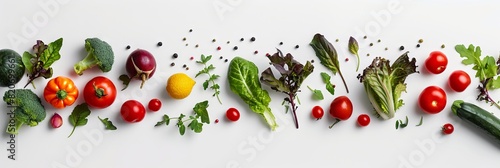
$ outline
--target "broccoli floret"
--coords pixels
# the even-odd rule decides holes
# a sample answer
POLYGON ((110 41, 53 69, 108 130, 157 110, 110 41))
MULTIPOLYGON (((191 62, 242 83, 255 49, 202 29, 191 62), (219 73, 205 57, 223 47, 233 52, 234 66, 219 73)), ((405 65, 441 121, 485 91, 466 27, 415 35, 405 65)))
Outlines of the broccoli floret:
POLYGON ((4 93, 3 99, 8 105, 13 106, 12 113, 13 111, 14 117, 15 125, 9 124, 6 132, 12 134, 17 134, 20 127, 25 124, 31 127, 37 126, 39 122, 43 121, 46 116, 46 112, 44 107, 41 103, 41 101, 39 97, 29 89, 15 89, 13 90, 9 90, 4 93))
POLYGON ((104 72, 109 72, 112 68, 112 66, 114 62, 114 54, 112 49, 110 45, 104 41, 101 40, 97 38, 87 38, 85 41, 85 48, 88 54, 85 58, 73 66, 75 71, 78 75, 82 75, 84 71, 97 65, 103 73, 104 72))

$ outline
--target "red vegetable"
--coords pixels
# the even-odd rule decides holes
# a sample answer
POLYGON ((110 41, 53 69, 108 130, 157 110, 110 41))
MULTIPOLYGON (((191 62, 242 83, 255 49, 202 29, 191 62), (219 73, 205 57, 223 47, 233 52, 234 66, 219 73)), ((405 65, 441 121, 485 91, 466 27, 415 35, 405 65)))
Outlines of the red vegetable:
POLYGON ((52 127, 54 128, 58 128, 62 126, 63 122, 62 118, 58 113, 54 113, 54 114, 51 118, 50 122, 52 127))
POLYGON ((461 70, 456 70, 458 71, 454 71, 450 76, 448 82, 449 86, 455 91, 458 92, 462 92, 470 85, 471 81, 471 79, 469 75, 465 72, 461 70))
POLYGON ((357 121, 358 125, 362 126, 363 127, 369 125, 370 121, 370 117, 366 114, 362 114, 358 116, 357 121))
POLYGON ((240 117, 240 112, 235 108, 230 108, 226 111, 226 115, 227 119, 234 122, 234 121, 238 121, 240 117))
POLYGON ((312 116, 316 119, 318 120, 322 118, 324 115, 324 111, 322 107, 318 106, 314 106, 311 112, 312 116))
POLYGON ((422 91, 419 97, 419 105, 421 109, 428 113, 432 114, 436 114, 440 112, 444 109, 446 105, 447 99, 445 91, 441 88, 437 86, 429 86, 422 91))
POLYGON ((452 124, 449 123, 445 124, 442 128, 442 132, 445 134, 452 134, 454 131, 454 126, 452 124))
POLYGON ((131 123, 139 122, 143 120, 145 116, 145 109, 143 105, 139 102, 135 100, 127 100, 121 107, 120 114, 124 121, 131 123))
POLYGON ((91 107, 102 109, 108 107, 115 101, 117 92, 115 86, 112 81, 107 78, 102 76, 99 76, 92 79, 85 85, 84 92, 84 98, 86 103, 91 107))
POLYGON ((335 118, 337 120, 328 128, 331 128, 340 121, 342 120, 346 120, 350 118, 352 114, 353 110, 353 106, 351 101, 350 100, 347 96, 339 96, 332 101, 329 112, 331 116, 335 118))
POLYGON ((448 63, 448 60, 445 54, 439 51, 433 51, 433 53, 432 51, 427 59, 426 58, 425 65, 426 69, 430 72, 434 74, 439 74, 443 72, 446 68, 448 63))
POLYGON ((139 49, 137 49, 129 55, 129 56, 126 63, 126 70, 130 78, 137 78, 142 80, 141 87, 142 88, 146 80, 152 77, 155 72, 156 68, 156 61, 153 55, 149 52, 145 50, 139 49))
POLYGON ((162 104, 160 100, 155 98, 156 99, 151 99, 148 104, 148 109, 154 112, 159 111, 162 105, 162 104))

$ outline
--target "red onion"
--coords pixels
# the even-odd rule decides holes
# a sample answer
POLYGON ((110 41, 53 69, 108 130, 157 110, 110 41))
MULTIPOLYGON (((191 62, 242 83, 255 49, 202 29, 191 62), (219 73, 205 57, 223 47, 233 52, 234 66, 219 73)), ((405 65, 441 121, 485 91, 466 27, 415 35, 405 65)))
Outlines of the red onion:
POLYGON ((142 80, 141 87, 142 88, 146 80, 152 77, 156 69, 156 61, 153 55, 149 52, 145 50, 139 49, 137 49, 129 55, 129 56, 126 63, 126 69, 128 74, 130 78, 137 78, 141 80, 142 80))

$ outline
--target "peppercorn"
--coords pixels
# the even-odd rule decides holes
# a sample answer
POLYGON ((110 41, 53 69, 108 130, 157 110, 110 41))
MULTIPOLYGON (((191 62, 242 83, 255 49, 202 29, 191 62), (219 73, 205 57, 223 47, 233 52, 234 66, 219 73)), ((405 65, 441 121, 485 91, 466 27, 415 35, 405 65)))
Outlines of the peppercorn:
POLYGON ((442 43, 441 48, 445 48, 445 44, 443 44, 442 43))
POLYGON ((238 46, 234 46, 233 49, 234 50, 238 50, 238 46))
POLYGON ((186 68, 188 66, 185 64, 184 63, 183 68, 186 68))
POLYGON ((311 63, 314 63, 316 61, 312 60, 311 59, 311 63))
POLYGON ((212 39, 213 44, 215 41, 216 43, 216 39, 212 39))
POLYGON ((173 67, 174 65, 175 67, 175 63, 173 62, 169 65, 173 67))
POLYGON ((381 41, 382 40, 378 39, 377 42, 380 43, 381 41))
POLYGON ((420 44, 417 44, 416 47, 419 48, 420 46, 420 44))
POLYGON ((228 62, 228 59, 225 59, 224 62, 228 62))
POLYGON ((159 45, 159 47, 163 45, 163 43, 162 42, 158 42, 157 45, 158 47, 159 45))
POLYGON ((174 58, 178 58, 178 54, 176 53, 175 53, 171 56, 174 58))
POLYGON ((418 42, 419 43, 423 43, 423 39, 419 39, 418 42))
POLYGON ((217 50, 221 50, 221 47, 219 46, 218 45, 217 50))
POLYGON ((369 46, 373 46, 373 43, 370 43, 369 46))
POLYGON ((223 58, 223 56, 220 56, 221 61, 223 58))
POLYGON ((279 45, 283 45, 283 42, 280 42, 279 45))
POLYGON ((339 42, 339 39, 336 39, 335 42, 339 42))
POLYGON ((190 28, 189 32, 193 32, 192 28, 191 30, 190 28))
POLYGON ((405 49, 404 46, 400 46, 399 50, 404 50, 405 49))
POLYGON ((258 51, 256 50, 255 49, 254 54, 258 54, 258 51))
POLYGON ((130 45, 127 45, 126 48, 127 50, 131 48, 130 45))
POLYGON ((251 37, 250 41, 253 42, 257 39, 255 37, 251 37))
POLYGON ((200 46, 197 44, 196 43, 195 48, 198 48, 200 46))
POLYGON ((185 37, 181 40, 186 41, 188 39, 185 37))
POLYGON ((240 41, 244 41, 244 38, 241 38, 240 41))
POLYGON ((362 38, 367 39, 367 36, 366 35, 362 38))
POLYGON ((298 49, 299 47, 299 45, 296 45, 295 48, 298 49))
POLYGON ((225 42, 228 44, 230 44, 230 41, 225 42))

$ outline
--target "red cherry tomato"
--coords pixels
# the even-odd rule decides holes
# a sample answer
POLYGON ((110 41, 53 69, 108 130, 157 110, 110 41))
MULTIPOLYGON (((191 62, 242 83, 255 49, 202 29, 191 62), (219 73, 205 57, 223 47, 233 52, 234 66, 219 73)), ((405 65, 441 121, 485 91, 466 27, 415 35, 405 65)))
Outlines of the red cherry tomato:
POLYGON ((318 120, 322 118, 324 115, 324 111, 322 107, 318 106, 314 106, 311 112, 312 116, 316 119, 318 120))
POLYGON ((432 51, 427 59, 426 58, 425 65, 426 69, 430 72, 434 74, 439 74, 443 72, 446 68, 448 63, 448 59, 447 59, 446 55, 439 51, 433 51, 433 53, 432 51))
POLYGON ((432 114, 436 114, 440 112, 445 108, 447 101, 447 99, 445 91, 441 88, 437 86, 429 86, 422 91, 419 97, 419 105, 421 109, 428 113, 432 114))
POLYGON ((162 105, 162 104, 160 100, 155 98, 156 99, 151 99, 148 104, 148 109, 154 112, 159 111, 162 105))
POLYGON ((442 131, 443 133, 449 135, 447 134, 452 134, 454 130, 454 126, 452 124, 448 123, 446 124, 442 127, 442 131))
POLYGON ((235 108, 230 108, 226 111, 226 115, 227 119, 234 122, 234 121, 238 121, 240 117, 240 112, 235 108))
POLYGON ((358 116, 357 121, 358 125, 362 126, 363 127, 369 125, 370 121, 370 117, 366 114, 362 114, 358 116))
POLYGON ((339 96, 332 101, 329 112, 331 116, 335 118, 337 120, 329 127, 331 128, 337 123, 342 120, 346 120, 350 118, 352 114, 353 110, 353 106, 351 101, 350 100, 347 96, 339 96))
POLYGON ((108 107, 115 101, 117 92, 116 93, 116 88, 112 81, 107 78, 102 76, 98 76, 90 80, 85 86, 83 95, 84 95, 85 102, 90 106, 95 108, 99 108, 100 109, 108 107))
POLYGON ((120 112, 123 119, 123 120, 128 122, 131 123, 139 122, 143 120, 145 116, 145 107, 139 102, 135 100, 129 100, 125 102, 124 102, 121 108, 120 112))
POLYGON ((462 92, 470 85, 471 81, 471 79, 469 75, 465 72, 461 70, 456 70, 458 71, 454 71, 450 76, 448 82, 449 86, 455 91, 458 92, 462 92))

